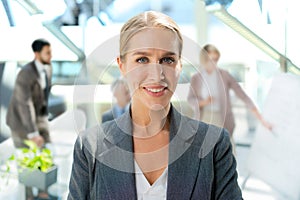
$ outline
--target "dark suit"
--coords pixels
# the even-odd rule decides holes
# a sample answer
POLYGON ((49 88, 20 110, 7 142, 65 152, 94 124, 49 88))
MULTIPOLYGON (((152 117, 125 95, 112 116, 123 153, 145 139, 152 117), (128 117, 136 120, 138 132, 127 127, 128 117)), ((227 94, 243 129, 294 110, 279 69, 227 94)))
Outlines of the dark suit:
MULTIPOLYGON (((221 129, 183 116, 172 107, 170 111, 170 136, 167 193, 167 199, 178 199, 182 200, 189 199, 197 199, 206 200, 213 199, 230 200, 243 199, 237 181, 236 162, 232 154, 229 136, 225 129, 221 129)), ((135 182, 133 148, 132 127, 131 117, 129 111, 119 118, 88 130, 84 132, 79 136, 75 145, 74 154, 74 162, 70 182, 68 199, 89 199, 132 200, 137 199, 135 182)))
POLYGON ((110 121, 117 118, 123 114, 128 108, 127 107, 123 109, 125 111, 121 112, 120 113, 120 110, 118 114, 117 109, 121 109, 119 108, 115 105, 111 108, 111 109, 107 111, 102 114, 102 123, 107 122, 105 121, 110 121))
POLYGON ((6 118, 7 124, 10 128, 12 132, 12 137, 16 147, 24 147, 23 140, 27 138, 27 134, 37 131, 39 132, 46 142, 50 141, 48 129, 48 122, 47 117, 48 113, 47 108, 48 101, 47 97, 50 91, 52 70, 50 65, 46 70, 47 77, 46 80, 47 82, 45 91, 41 86, 41 80, 40 75, 34 62, 34 60, 23 67, 19 73, 16 80, 15 85, 14 91, 9 105, 7 114, 6 118))
POLYGON ((107 111, 102 114, 102 123, 104 123, 104 122, 113 120, 115 115, 113 112, 113 109, 111 109, 107 111))

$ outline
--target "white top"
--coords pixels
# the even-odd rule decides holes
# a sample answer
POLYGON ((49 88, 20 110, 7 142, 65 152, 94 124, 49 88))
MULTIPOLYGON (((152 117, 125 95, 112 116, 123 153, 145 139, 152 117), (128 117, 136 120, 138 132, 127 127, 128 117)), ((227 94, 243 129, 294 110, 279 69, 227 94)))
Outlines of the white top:
POLYGON ((41 85, 42 89, 45 89, 46 87, 46 75, 45 68, 46 70, 46 65, 44 65, 40 62, 37 60, 34 61, 37 68, 38 72, 40 76, 41 81, 41 85))
POLYGON ((207 106, 204 107, 204 110, 215 111, 219 111, 220 109, 219 91, 218 84, 218 78, 217 70, 215 70, 210 74, 205 71, 207 70, 203 70, 203 74, 202 72, 203 78, 202 90, 201 92, 203 99, 207 99, 210 95, 213 99, 213 102, 207 106))
POLYGON ((149 183, 135 160, 135 177, 137 193, 137 199, 140 200, 166 200, 167 188, 168 168, 166 168, 159 178, 151 185, 149 183))

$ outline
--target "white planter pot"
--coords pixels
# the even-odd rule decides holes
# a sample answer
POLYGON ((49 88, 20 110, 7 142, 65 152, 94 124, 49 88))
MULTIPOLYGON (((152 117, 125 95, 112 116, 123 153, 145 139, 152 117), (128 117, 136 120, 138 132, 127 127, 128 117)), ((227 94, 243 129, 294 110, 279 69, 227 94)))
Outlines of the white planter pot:
POLYGON ((24 184, 26 186, 30 187, 34 187, 38 188, 42 190, 47 190, 48 187, 57 181, 57 166, 54 166, 47 171, 48 172, 43 172, 39 170, 22 169, 19 173, 19 182, 24 184))

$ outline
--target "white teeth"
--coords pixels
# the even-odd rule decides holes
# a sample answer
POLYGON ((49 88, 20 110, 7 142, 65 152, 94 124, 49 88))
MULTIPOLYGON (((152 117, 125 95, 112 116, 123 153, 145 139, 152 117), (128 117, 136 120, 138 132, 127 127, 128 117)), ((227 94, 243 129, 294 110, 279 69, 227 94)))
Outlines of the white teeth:
POLYGON ((157 89, 151 88, 147 88, 145 89, 151 92, 156 93, 163 91, 164 88, 157 89))

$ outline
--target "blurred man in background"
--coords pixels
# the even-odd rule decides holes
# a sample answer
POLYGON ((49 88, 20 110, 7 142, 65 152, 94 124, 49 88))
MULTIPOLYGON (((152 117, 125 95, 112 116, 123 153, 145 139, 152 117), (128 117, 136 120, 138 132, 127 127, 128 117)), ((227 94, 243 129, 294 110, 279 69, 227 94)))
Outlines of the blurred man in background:
POLYGON ((103 112, 102 119, 102 123, 112 120, 122 115, 128 108, 130 100, 130 95, 128 87, 126 81, 122 79, 117 79, 112 83, 111 88, 112 93, 116 101, 112 108, 104 113, 103 112))
MULTIPOLYGON (((50 142, 48 126, 48 98, 50 91, 52 73, 51 60, 52 55, 51 52, 51 47, 49 42, 43 39, 37 39, 32 44, 32 49, 34 53, 34 60, 24 66, 18 74, 17 76, 13 93, 9 106, 6 118, 7 124, 10 128, 12 137, 15 147, 26 147, 23 140, 31 140, 36 143, 39 147, 43 147, 46 143, 50 142)), ((32 187, 26 187, 26 199, 33 199, 32 187)), ((43 191, 39 191, 39 197, 48 198, 48 194, 43 191)))
POLYGON ((34 60, 24 66, 18 74, 16 79, 15 86, 6 117, 7 125, 10 126, 12 138, 16 147, 25 147, 24 140, 28 139, 34 141, 40 148, 46 143, 50 141, 48 126, 48 98, 50 91, 52 71, 51 62, 51 47, 49 42, 43 39, 37 39, 32 44, 32 49, 34 53, 34 60))

